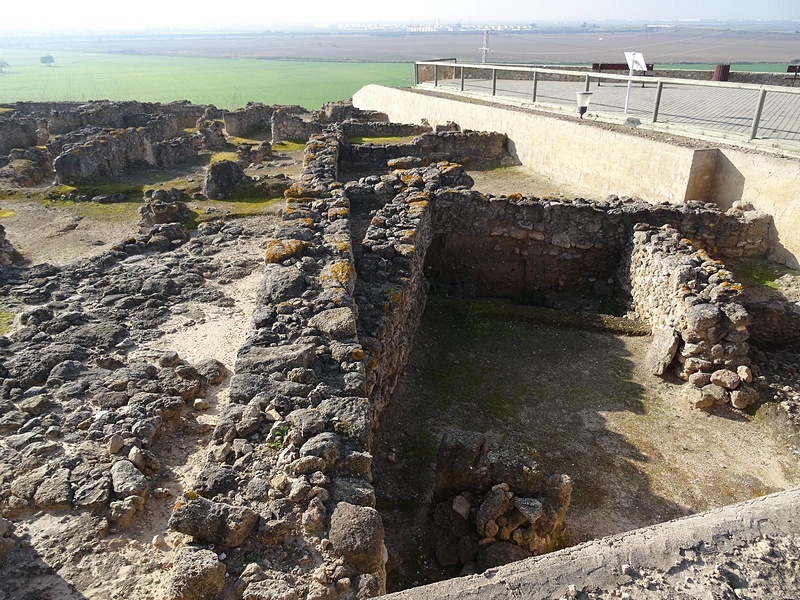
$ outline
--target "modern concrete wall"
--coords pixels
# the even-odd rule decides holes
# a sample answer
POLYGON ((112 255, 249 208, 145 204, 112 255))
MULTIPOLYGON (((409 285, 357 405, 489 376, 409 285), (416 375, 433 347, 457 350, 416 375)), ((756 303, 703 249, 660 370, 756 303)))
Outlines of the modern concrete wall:
MULTIPOLYGON (((456 598, 463 600, 541 600, 583 597, 575 591, 592 590, 598 598, 601 592, 616 591, 625 580, 623 564, 633 569, 667 573, 685 564, 685 552, 704 551, 705 562, 720 564, 729 558, 734 550, 764 537, 796 536, 800 530, 800 490, 795 489, 653 526, 588 542, 550 554, 512 563, 479 575, 449 580, 388 595, 386 600, 442 600, 456 598)), ((789 573, 793 567, 787 565, 786 569, 789 573)), ((695 597, 689 594, 680 597, 695 597)))
POLYGON ((730 207, 734 201, 742 199, 750 202, 759 210, 772 215, 774 222, 772 241, 772 258, 794 268, 800 268, 800 191, 800 160, 730 149, 719 151, 714 179, 712 200, 724 208, 730 207))
POLYGON ((606 127, 598 123, 573 121, 518 109, 513 106, 501 107, 370 84, 358 91, 352 99, 357 108, 383 111, 395 122, 414 123, 426 119, 433 126, 453 121, 465 129, 505 133, 509 139, 509 149, 524 166, 557 182, 562 182, 587 197, 600 198, 610 194, 636 196, 651 202, 698 200, 714 201, 726 208, 739 199, 751 201, 756 208, 773 216, 775 222, 773 258, 793 267, 800 266, 800 160, 769 155, 753 151, 709 148, 699 150, 646 137, 633 130, 629 133, 606 127))

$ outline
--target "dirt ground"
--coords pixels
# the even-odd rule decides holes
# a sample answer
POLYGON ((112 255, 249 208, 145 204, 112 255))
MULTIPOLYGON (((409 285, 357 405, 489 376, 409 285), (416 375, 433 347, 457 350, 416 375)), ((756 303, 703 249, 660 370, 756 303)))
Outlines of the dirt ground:
POLYGON ((622 532, 800 485, 800 463, 760 412, 743 413, 727 407, 706 412, 689 408, 675 382, 664 382, 648 373, 643 363, 650 338, 600 332, 549 322, 486 317, 466 305, 458 309, 430 298, 415 344, 412 360, 382 421, 380 438, 376 444, 376 485, 380 509, 386 522, 390 557, 389 590, 396 590, 457 574, 435 567, 428 539, 431 529, 430 502, 438 441, 448 427, 479 431, 491 438, 522 443, 531 449, 545 472, 567 473, 575 484, 567 523, 573 543, 622 532), (389 462, 389 453, 396 455, 396 463, 389 462))

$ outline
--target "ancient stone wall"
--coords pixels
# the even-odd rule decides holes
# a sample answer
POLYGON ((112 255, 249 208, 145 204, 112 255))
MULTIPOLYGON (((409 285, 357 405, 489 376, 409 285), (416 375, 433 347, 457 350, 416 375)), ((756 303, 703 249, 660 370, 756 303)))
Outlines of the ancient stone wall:
POLYGON ((324 125, 315 114, 306 111, 302 112, 290 110, 293 107, 282 107, 274 111, 271 122, 272 132, 272 143, 276 143, 280 141, 303 141, 307 140, 312 136, 320 133, 323 129, 324 125))
POLYGON ((337 181, 339 135, 331 132, 312 138, 306 146, 306 162, 301 181, 285 192, 287 203, 275 235, 266 246, 267 269, 259 291, 252 328, 238 354, 230 390, 231 403, 224 408, 210 446, 207 461, 192 491, 175 511, 169 524, 202 540, 204 515, 226 513, 247 525, 244 536, 251 532, 266 548, 263 555, 292 537, 308 550, 313 564, 294 574, 273 571, 265 560, 259 568, 264 577, 239 581, 246 597, 276 597, 282 590, 277 582, 291 578, 291 589, 300 597, 329 598, 366 598, 385 592, 385 553, 381 520, 374 508, 375 495, 371 485, 373 408, 365 394, 364 353, 357 336, 353 293, 355 280, 349 218, 349 201, 337 181), (236 496, 234 503, 213 501, 219 474, 247 481, 245 496, 236 496), (260 460, 241 459, 241 447, 260 460), (256 513, 263 515, 259 526, 249 518, 256 513))
POLYGON ((363 110, 355 107, 349 102, 332 102, 324 104, 321 110, 324 115, 325 120, 330 123, 351 120, 366 122, 389 122, 388 117, 385 113, 381 113, 376 111, 363 110))
POLYGON ((461 285, 482 296, 522 296, 543 289, 591 289, 598 282, 614 278, 635 223, 671 224, 712 255, 724 257, 765 257, 769 251, 769 217, 755 212, 725 214, 715 207, 694 202, 680 205, 659 205, 615 199, 600 201, 525 198, 520 196, 490 197, 471 190, 442 190, 436 192, 436 236, 428 265, 440 279, 461 285))
POLYGON ((21 117, 14 117, 10 118, 0 119, 0 155, 5 155, 15 148, 26 148, 37 145, 39 137, 37 131, 39 127, 36 119, 21 117))
POLYGON ((342 134, 346 140, 353 138, 382 137, 403 137, 420 135, 431 132, 431 128, 425 125, 407 124, 380 122, 366 122, 349 120, 342 122, 342 134))
POLYGON ((398 195, 373 217, 362 244, 362 255, 357 264, 358 274, 356 293, 359 311, 359 338, 367 354, 366 391, 377 411, 376 419, 391 398, 399 378, 408 362, 425 305, 427 289, 423 268, 426 252, 433 238, 429 194, 419 189, 411 189, 398 195))
POLYGON ((52 160, 47 151, 34 147, 23 149, 14 149, 9 153, 8 158, 0 161, 0 182, 16 187, 28 187, 36 185, 52 177, 52 160))
POLYGON ((202 105, 195 105, 186 101, 182 101, 165 104, 157 103, 144 103, 136 101, 113 102, 109 101, 97 101, 86 103, 70 103, 60 102, 46 103, 22 102, 12 105, 18 110, 33 117, 47 120, 50 134, 57 135, 88 126, 119 128, 139 126, 135 121, 142 115, 169 115, 173 116, 179 129, 194 127, 196 122, 203 114, 207 107, 202 105))
POLYGON ((426 165, 446 160, 474 166, 496 166, 509 158, 507 147, 507 138, 504 134, 481 132, 441 132, 423 134, 408 144, 356 144, 346 145, 342 148, 341 163, 344 168, 363 168, 367 167, 383 169, 389 160, 408 156, 423 159, 426 165))
POLYGON ((224 113, 223 117, 224 121, 225 130, 228 135, 242 137, 254 131, 268 129, 271 125, 272 114, 276 110, 276 106, 250 102, 245 107, 224 113))
POLYGON ((759 396, 750 385, 752 378, 748 346, 750 316, 740 302, 741 285, 735 282, 720 260, 712 259, 706 251, 694 249, 690 241, 670 226, 655 228, 640 223, 636 228, 628 248, 629 254, 621 265, 621 280, 631 299, 631 308, 635 315, 653 325, 654 339, 647 358, 653 374, 662 375, 674 364, 676 373, 690 384, 685 393, 696 408, 701 408, 730 402, 735 408, 744 408, 759 396))
POLYGON ((58 183, 73 184, 110 176, 131 166, 145 164, 162 168, 168 168, 185 161, 197 153, 194 139, 186 138, 176 138, 164 141, 152 134, 150 128, 128 128, 104 133, 91 137, 85 142, 68 146, 64 152, 55 158, 53 165, 58 183))
POLYGON ((761 299, 751 299, 747 298, 744 302, 746 309, 753 319, 749 329, 751 342, 760 347, 786 348, 788 346, 800 344, 800 306, 795 302, 780 297, 779 293, 776 297, 761 299))

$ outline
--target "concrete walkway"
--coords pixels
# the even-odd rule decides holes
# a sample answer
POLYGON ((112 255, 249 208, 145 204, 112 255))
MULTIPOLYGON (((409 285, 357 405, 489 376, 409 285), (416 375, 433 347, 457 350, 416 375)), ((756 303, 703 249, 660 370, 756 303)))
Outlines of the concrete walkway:
POLYGON ((798 571, 797 542, 800 531, 800 489, 794 489, 645 528, 588 542, 553 553, 509 564, 477 575, 449 580, 388 595, 386 599, 407 600, 535 600, 625 597, 632 599, 697 598, 742 598, 761 599, 798 598, 800 593, 800 575, 798 571))
MULTIPOLYGON (((664 84, 658 117, 658 124, 693 129, 705 134, 726 137, 738 142, 748 140, 759 97, 759 90, 664 84)), ((646 126, 651 123, 656 96, 656 84, 632 84, 628 115, 623 114, 627 86, 625 82, 605 81, 599 87, 595 81, 591 83, 592 100, 589 109, 589 114, 612 115, 618 118, 636 117, 646 126)), ((774 92, 771 87, 765 101, 756 140, 775 141, 800 148, 800 94, 774 92)), ((576 111, 576 92, 584 89, 584 82, 538 81, 536 103, 561 107, 566 110, 576 111)), ((533 86, 531 81, 505 80, 497 79, 495 101, 508 100, 533 106, 532 99, 533 86)), ((492 81, 484 79, 467 79, 464 83, 464 93, 492 96, 492 81)), ((460 80, 439 80, 439 89, 460 93, 460 80)), ((433 82, 426 82, 417 87, 423 89, 433 89, 433 82)))

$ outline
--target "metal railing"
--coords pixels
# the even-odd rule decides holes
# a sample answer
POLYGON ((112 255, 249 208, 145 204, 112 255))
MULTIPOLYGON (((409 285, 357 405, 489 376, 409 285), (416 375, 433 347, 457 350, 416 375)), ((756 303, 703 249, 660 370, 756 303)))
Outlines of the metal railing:
MULTIPOLYGON (((800 89, 770 85, 707 81, 674 77, 633 76, 589 71, 512 65, 459 63, 454 58, 415 62, 414 77, 416 86, 423 86, 427 84, 461 92, 474 92, 493 96, 508 96, 524 102, 537 103, 543 98, 541 89, 545 82, 561 84, 562 96, 551 94, 546 98, 550 103, 561 104, 570 103, 563 96, 564 82, 583 83, 583 91, 589 91, 592 81, 628 82, 655 85, 651 110, 637 109, 638 114, 648 114, 651 123, 700 123, 700 129, 722 131, 740 136, 749 141, 754 140, 764 128, 765 106, 768 95, 774 99, 778 94, 790 97, 768 116, 771 125, 765 128, 778 134, 772 136, 787 140, 800 141, 800 89), (663 114, 662 106, 669 95, 680 101, 682 113, 663 114), (745 98, 733 90, 752 92, 755 98, 745 98), (702 107, 713 101, 714 108, 702 107), (504 90, 498 90, 498 82, 505 86, 504 90), (720 92, 729 96, 719 97, 720 92), (713 118, 706 116, 713 113, 713 118)), ((613 104, 605 103, 597 112, 617 112, 613 104)), ((606 86, 597 91, 611 97, 606 86)))

